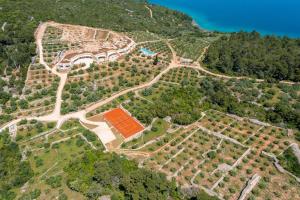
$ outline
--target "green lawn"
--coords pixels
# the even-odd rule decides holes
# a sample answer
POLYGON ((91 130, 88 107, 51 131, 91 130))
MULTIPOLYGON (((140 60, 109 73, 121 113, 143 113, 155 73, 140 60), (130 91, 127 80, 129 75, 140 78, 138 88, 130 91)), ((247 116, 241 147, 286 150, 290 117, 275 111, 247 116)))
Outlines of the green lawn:
POLYGON ((29 121, 25 120, 22 120, 22 121, 18 123, 18 127, 16 140, 19 141, 25 141, 39 134, 44 133, 48 131, 53 130, 55 126, 55 124, 54 122, 46 123, 38 122, 34 120, 29 121))
POLYGON ((20 189, 15 190, 18 198, 23 199, 36 199, 33 194, 34 192, 39 193, 39 199, 47 199, 49 198, 54 199, 59 196, 59 199, 65 199, 62 197, 66 196, 70 199, 83 199, 83 197, 75 192, 70 190, 66 184, 66 176, 64 169, 72 160, 77 158, 83 154, 84 152, 92 149, 90 145, 77 134, 83 134, 97 149, 102 150, 104 149, 102 143, 95 134, 84 128, 75 120, 71 120, 63 124, 62 129, 63 131, 58 130, 56 131, 46 139, 45 137, 37 138, 29 142, 22 143, 22 149, 27 148, 31 151, 28 153, 28 160, 34 172, 34 177, 29 182, 25 193, 21 193, 20 189), (66 141, 62 141, 51 146, 51 143, 62 139, 67 139, 66 141))
POLYGON ((292 149, 290 148, 289 148, 279 157, 280 163, 284 168, 295 175, 295 176, 300 177, 300 165, 297 159, 297 158, 294 154, 292 149))
POLYGON ((18 195, 21 199, 25 199, 32 192, 36 190, 40 191, 40 198, 43 199, 47 197, 54 197, 67 195, 70 198, 82 199, 81 194, 77 197, 73 195, 75 195, 67 186, 65 176, 64 169, 68 164, 72 160, 83 154, 85 150, 86 151, 92 148, 85 142, 79 145, 77 141, 80 139, 78 137, 74 137, 65 142, 60 143, 54 147, 32 152, 28 158, 33 170, 34 170, 35 176, 29 183, 25 193, 22 193, 20 190, 16 191, 18 195), (51 177, 61 177, 61 181, 59 181, 59 186, 54 188, 45 181, 51 177))
POLYGON ((144 131, 143 135, 140 137, 129 142, 124 144, 124 147, 129 148, 135 149, 152 140, 161 136, 165 134, 167 130, 170 126, 170 123, 166 122, 165 120, 157 118, 154 122, 151 130, 149 131, 144 131))

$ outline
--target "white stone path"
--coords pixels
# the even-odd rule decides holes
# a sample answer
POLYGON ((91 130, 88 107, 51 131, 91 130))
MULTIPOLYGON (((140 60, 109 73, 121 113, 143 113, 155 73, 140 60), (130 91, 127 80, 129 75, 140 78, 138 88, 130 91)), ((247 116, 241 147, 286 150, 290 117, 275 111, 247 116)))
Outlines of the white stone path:
MULTIPOLYGON (((63 115, 60 114, 62 101, 62 94, 64 86, 67 80, 67 73, 58 72, 55 68, 50 68, 46 62, 44 61, 42 39, 44 34, 47 27, 50 22, 46 22, 39 25, 37 31, 35 32, 36 42, 39 54, 39 60, 40 64, 44 66, 48 70, 59 77, 60 81, 56 96, 56 99, 54 111, 50 114, 45 116, 39 117, 26 117, 22 119, 34 119, 41 121, 50 122, 57 122, 57 129, 66 121, 70 119, 78 119, 84 121, 88 123, 93 124, 92 122, 88 121, 85 117, 86 114, 91 111, 98 108, 129 92, 133 92, 150 86, 159 81, 160 78, 170 70, 181 66, 178 61, 178 59, 175 51, 169 43, 167 39, 166 42, 172 53, 172 60, 169 66, 165 69, 152 80, 150 82, 131 88, 129 88, 114 94, 110 97, 99 101, 83 110, 76 112, 63 115)), ((246 77, 232 77, 213 73, 205 69, 199 64, 196 64, 188 67, 197 69, 207 74, 218 77, 228 79, 234 78, 239 79, 248 78, 246 77)), ((8 123, 0 128, 0 132, 1 132, 10 126, 19 122, 21 119, 17 119, 8 123)), ((283 81, 283 83, 290 84, 296 84, 292 82, 283 81)), ((205 52, 205 50, 201 56, 202 58, 205 52)), ((258 82, 263 81, 257 79, 258 82)))

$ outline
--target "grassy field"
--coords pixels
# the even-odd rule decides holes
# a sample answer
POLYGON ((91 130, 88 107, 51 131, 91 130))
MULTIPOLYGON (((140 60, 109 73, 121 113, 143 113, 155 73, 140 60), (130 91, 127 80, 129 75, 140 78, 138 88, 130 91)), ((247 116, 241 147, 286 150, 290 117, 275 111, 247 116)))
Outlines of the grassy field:
POLYGON ((159 137, 167 133, 168 128, 170 127, 170 123, 166 122, 165 120, 161 119, 157 118, 159 119, 154 119, 156 120, 152 123, 152 127, 151 130, 145 130, 142 136, 136 139, 133 139, 133 140, 122 145, 123 148, 127 148, 136 149, 140 147, 148 142, 153 140, 154 141, 159 137))
MULTIPOLYGON (((16 192, 20 199, 37 199, 37 195, 39 199, 57 199, 61 200, 68 199, 86 199, 80 194, 71 190, 66 184, 66 176, 64 169, 69 163, 71 161, 81 156, 86 150, 97 149, 103 150, 104 148, 102 144, 95 134, 87 130, 80 125, 78 121, 72 120, 64 123, 61 129, 57 129, 46 134, 43 134, 38 137, 28 140, 18 140, 21 148, 31 165, 35 175, 25 186, 16 192)), ((30 127, 30 124, 26 126, 30 127)))
POLYGON ((291 147, 286 150, 285 150, 281 156, 279 156, 279 159, 282 166, 287 170, 294 174, 295 176, 300 177, 300 164, 297 158, 293 152, 292 148, 291 147))

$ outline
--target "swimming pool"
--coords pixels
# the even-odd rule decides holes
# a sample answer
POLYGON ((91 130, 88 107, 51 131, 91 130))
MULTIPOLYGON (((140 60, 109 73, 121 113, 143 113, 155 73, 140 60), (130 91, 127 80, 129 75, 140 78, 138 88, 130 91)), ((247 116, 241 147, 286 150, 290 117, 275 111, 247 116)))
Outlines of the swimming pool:
POLYGON ((146 48, 141 48, 140 51, 146 56, 154 56, 157 54, 155 53, 150 50, 146 48))

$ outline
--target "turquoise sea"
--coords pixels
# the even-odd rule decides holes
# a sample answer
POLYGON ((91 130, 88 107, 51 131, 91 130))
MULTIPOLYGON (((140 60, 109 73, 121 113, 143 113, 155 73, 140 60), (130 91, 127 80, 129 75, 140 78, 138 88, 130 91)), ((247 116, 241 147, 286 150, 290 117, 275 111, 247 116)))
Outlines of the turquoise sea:
POLYGON ((287 36, 296 38, 300 38, 300 0, 149 0, 150 3, 157 4, 183 12, 191 16, 198 23, 201 28, 208 30, 215 30, 225 32, 231 32, 243 30, 246 31, 251 31, 255 30, 263 34, 270 34, 282 36, 286 35, 287 36))

